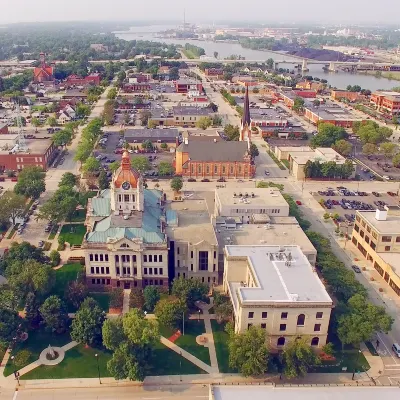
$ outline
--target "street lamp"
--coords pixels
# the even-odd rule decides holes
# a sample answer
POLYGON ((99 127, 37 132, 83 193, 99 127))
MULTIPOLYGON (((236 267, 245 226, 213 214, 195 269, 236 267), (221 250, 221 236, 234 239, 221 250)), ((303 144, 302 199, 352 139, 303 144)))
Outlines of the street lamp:
POLYGON ((201 311, 199 308, 198 313, 198 321, 200 321, 200 317, 201 311))
POLYGON ((97 353, 95 355, 97 363, 98 375, 100 385, 101 384, 102 384, 100 375, 99 362, 99 357, 97 353))
POLYGON ((15 356, 11 356, 12 364, 13 362, 14 375, 18 383, 18 386, 20 386, 19 375, 18 371, 16 369, 15 360, 15 356))
POLYGON ((180 354, 179 369, 180 373, 180 380, 182 383, 182 372, 181 368, 182 360, 182 352, 178 353, 180 354))

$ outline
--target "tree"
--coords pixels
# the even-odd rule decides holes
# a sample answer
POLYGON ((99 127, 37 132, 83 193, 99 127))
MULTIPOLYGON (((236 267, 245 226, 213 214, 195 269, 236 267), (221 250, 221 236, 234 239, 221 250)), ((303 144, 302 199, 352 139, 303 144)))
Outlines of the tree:
POLYGON ((92 174, 95 172, 99 171, 101 164, 99 160, 94 157, 88 157, 85 162, 82 169, 83 169, 84 172, 88 174, 92 174))
POLYGON ((147 311, 152 312, 157 303, 160 299, 160 293, 157 287, 153 286, 146 286, 143 292, 144 300, 144 305, 147 311))
POLYGON ((313 102, 313 104, 315 107, 319 107, 320 105, 320 100, 319 99, 315 99, 313 102))
POLYGON ((384 307, 374 305, 366 300, 365 296, 360 294, 356 294, 348 300, 347 305, 348 312, 338 318, 338 326, 337 330, 340 341, 344 344, 352 344, 357 347, 362 342, 369 340, 371 340, 376 333, 382 331, 386 333, 391 330, 394 319, 386 313, 384 307))
POLYGON ((365 143, 362 148, 362 152, 363 154, 368 156, 371 155, 378 154, 378 148, 375 144, 369 143, 365 143))
POLYGON ((91 154, 92 150, 92 146, 87 140, 83 141, 77 146, 77 150, 74 157, 74 160, 77 161, 81 162, 81 164, 86 161, 91 154))
POLYGON ((147 171, 151 168, 150 163, 147 157, 145 156, 137 156, 131 159, 131 166, 142 174, 147 171))
POLYGON ((231 368, 236 368, 243 376, 255 376, 264 374, 267 370, 267 366, 269 354, 266 344, 266 335, 265 330, 260 327, 250 326, 246 332, 239 334, 231 333, 228 341, 229 355, 229 364, 231 368))
POLYGON ((41 124, 40 120, 36 117, 33 117, 31 121, 32 126, 36 127, 35 128, 35 132, 38 132, 37 128, 42 125, 41 124))
POLYGON ((23 319, 19 315, 17 311, 1 308, 0 309, 0 344, 7 349, 12 342, 18 331, 20 326, 23 324, 23 319))
POLYGON ((107 175, 105 171, 103 170, 99 172, 101 173, 100 174, 98 179, 99 189, 102 190, 106 189, 110 187, 110 183, 107 177, 107 175))
POLYGON ((219 115, 215 114, 212 119, 212 125, 215 126, 221 126, 222 124, 222 119, 219 115))
POLYGON ((183 183, 182 178, 178 177, 174 177, 171 181, 170 185, 172 190, 173 189, 176 192, 180 192, 183 186, 183 183))
POLYGON ((65 297, 68 303, 72 305, 74 308, 78 309, 81 304, 87 296, 88 294, 88 290, 85 284, 84 283, 77 280, 72 280, 68 285, 65 292, 65 297))
POLYGON ((150 120, 149 118, 147 125, 149 129, 152 129, 157 127, 158 126, 158 122, 154 120, 150 120))
POLYGON ((45 174, 41 167, 33 166, 28 166, 23 169, 19 174, 18 181, 14 188, 14 192, 17 194, 23 195, 26 197, 34 198, 38 198, 45 190, 45 174))
POLYGON ((173 296, 169 296, 160 300, 159 300, 155 307, 154 312, 156 316, 159 323, 166 326, 173 328, 178 328, 180 325, 185 312, 188 310, 184 302, 180 299, 173 296))
POLYGON ((214 311, 216 315, 216 317, 219 322, 226 321, 230 321, 232 318, 233 313, 233 309, 232 304, 228 301, 227 301, 218 305, 214 305, 214 311))
POLYGON ((266 64, 268 70, 272 70, 274 67, 274 60, 272 58, 268 58, 270 59, 267 59, 266 64))
POLYGON ((399 117, 397 116, 393 116, 392 121, 393 125, 395 126, 395 130, 399 129, 398 128, 399 122, 399 117))
POLYGON ((320 363, 320 359, 311 347, 304 338, 296 338, 288 343, 285 348, 283 352, 283 363, 284 367, 283 371, 285 376, 288 378, 292 378, 301 377, 305 376, 310 368, 320 363))
POLYGON ((300 97, 296 97, 294 100, 293 109, 293 111, 298 112, 302 111, 304 108, 304 99, 300 97))
POLYGON ((205 130, 212 125, 212 121, 210 117, 202 116, 204 117, 201 117, 197 120, 196 125, 197 128, 205 130))
POLYGON ((335 126, 329 123, 320 123, 318 126, 318 134, 312 137, 311 142, 311 147, 330 147, 338 141, 343 139, 347 139, 348 135, 345 130, 341 127, 335 126))
POLYGON ((46 123, 48 125, 51 127, 53 127, 57 126, 57 121, 55 117, 53 116, 51 116, 47 118, 46 123))
POLYGON ((152 349, 155 343, 159 341, 159 336, 158 325, 156 321, 145 319, 143 313, 137 309, 133 309, 122 317, 115 319, 109 319, 104 322, 102 332, 104 346, 108 349, 113 351, 113 357, 107 364, 108 370, 115 379, 123 379, 138 380, 142 381, 145 377, 149 369, 149 361, 152 356, 152 349))
POLYGON ((351 143, 348 141, 343 139, 339 139, 341 140, 336 141, 332 147, 332 148, 340 154, 346 157, 347 156, 349 156, 352 152, 353 147, 351 143))
POLYGON ((11 220, 14 226, 16 222, 16 218, 22 217, 24 212, 25 206, 25 199, 23 196, 13 193, 15 192, 6 191, 0 199, 0 220, 5 223, 7 223, 11 220))
POLYGON ((116 88, 112 88, 108 91, 107 95, 107 99, 112 100, 114 100, 117 96, 117 90, 116 88))
POLYGON ((130 308, 135 308, 142 309, 144 306, 144 301, 143 290, 140 288, 136 287, 136 288, 131 289, 130 298, 130 308))
POLYGON ((254 143, 251 143, 250 148, 250 155, 254 158, 259 155, 259 151, 257 147, 254 143))
POLYGON ((59 188, 65 186, 73 188, 73 187, 77 185, 78 181, 78 180, 77 176, 70 172, 67 172, 63 174, 60 181, 58 185, 59 188))
POLYGON ((395 167, 400 167, 400 153, 396 154, 392 159, 392 162, 395 167))
POLYGON ((90 345, 98 345, 102 343, 102 328, 105 318, 105 314, 96 301, 92 298, 88 297, 83 301, 72 322, 71 338, 78 342, 90 345))
POLYGON ((395 153, 398 148, 397 145, 391 142, 384 142, 386 143, 381 143, 380 147, 380 151, 384 156, 387 159, 389 159, 393 157, 395 153))
POLYGON ((49 255, 50 260, 53 267, 58 266, 61 260, 61 258, 60 253, 56 250, 52 250, 49 255))
POLYGON ((166 161, 163 161, 159 163, 158 168, 158 174, 161 176, 168 176, 173 174, 174 173, 174 169, 171 163, 170 163, 166 161))
POLYGON ((390 138, 394 131, 386 127, 380 127, 376 122, 372 121, 368 121, 368 122, 360 125, 357 132, 363 144, 369 143, 376 144, 376 145, 390 138))
POLYGON ((172 294, 176 296, 179 299, 191 309, 194 307, 196 301, 200 300, 204 300, 209 290, 207 284, 201 282, 200 279, 186 279, 182 277, 174 279, 172 287, 172 294))
POLYGON ((89 116, 91 112, 91 108, 89 105, 81 103, 78 103, 75 108, 76 117, 80 119, 81 118, 83 118, 89 116))
POLYGON ((240 133, 239 128, 238 126, 234 126, 230 124, 229 124, 225 126, 224 131, 225 135, 226 135, 228 140, 231 141, 235 141, 239 140, 240 133))
POLYGON ((151 112, 147 110, 142 110, 140 113, 140 114, 139 118, 143 126, 145 126, 147 125, 149 120, 151 117, 151 112))
POLYGON ((72 141, 72 132, 66 130, 62 130, 53 134, 52 139, 54 145, 59 146, 65 146, 72 141))
POLYGON ((109 170, 114 173, 120 166, 120 162, 119 161, 115 161, 109 164, 109 170))
POLYGON ((147 140, 143 142, 141 146, 142 146, 142 148, 148 151, 152 151, 153 149, 153 145, 151 141, 149 140, 147 140))
POLYGON ((39 312, 40 302, 38 298, 33 292, 29 292, 27 296, 26 295, 25 312, 25 319, 27 323, 30 328, 37 328, 42 320, 39 312))
POLYGON ((41 316, 43 320, 42 322, 45 326, 47 330, 54 332, 60 333, 65 331, 67 327, 68 323, 68 315, 65 308, 64 304, 58 296, 53 295, 47 298, 42 305, 39 310, 41 316))

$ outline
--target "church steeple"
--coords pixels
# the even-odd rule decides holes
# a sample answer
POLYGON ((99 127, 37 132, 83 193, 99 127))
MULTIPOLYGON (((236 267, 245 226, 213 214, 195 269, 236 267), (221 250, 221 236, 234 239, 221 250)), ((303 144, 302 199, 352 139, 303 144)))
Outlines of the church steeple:
POLYGON ((251 124, 250 109, 249 98, 248 87, 246 84, 246 89, 244 103, 243 114, 241 122, 241 126, 240 139, 242 141, 251 139, 251 124))

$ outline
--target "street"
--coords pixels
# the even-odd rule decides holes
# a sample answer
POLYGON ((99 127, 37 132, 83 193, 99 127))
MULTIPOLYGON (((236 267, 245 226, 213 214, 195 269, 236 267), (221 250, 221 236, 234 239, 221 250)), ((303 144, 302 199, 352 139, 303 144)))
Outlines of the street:
POLYGON ((93 399, 98 400, 133 399, 138 400, 165 400, 178 398, 181 400, 208 399, 208 385, 191 385, 181 384, 183 385, 157 386, 109 386, 103 387, 81 388, 45 389, 37 389, 21 390, 17 392, 19 394, 12 400, 30 400, 34 399, 47 400, 63 400, 76 399, 89 400, 93 399))

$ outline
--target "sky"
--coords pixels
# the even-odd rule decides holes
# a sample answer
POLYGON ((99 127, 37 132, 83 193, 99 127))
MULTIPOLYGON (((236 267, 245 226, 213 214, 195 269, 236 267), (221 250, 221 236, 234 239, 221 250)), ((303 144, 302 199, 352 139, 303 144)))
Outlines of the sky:
POLYGON ((213 20, 240 21, 244 26, 246 22, 281 23, 294 23, 298 22, 347 24, 351 23, 393 24, 399 24, 400 6, 400 0, 379 0, 379 2, 364 0, 286 0, 282 1, 272 0, 203 0, 197 1, 189 0, 153 0, 149 1, 129 0, 65 0, 61 1, 43 0, 0 0, 0 23, 59 21, 118 20, 172 20, 183 19, 183 9, 186 8, 186 21, 191 22, 213 22, 213 20))

